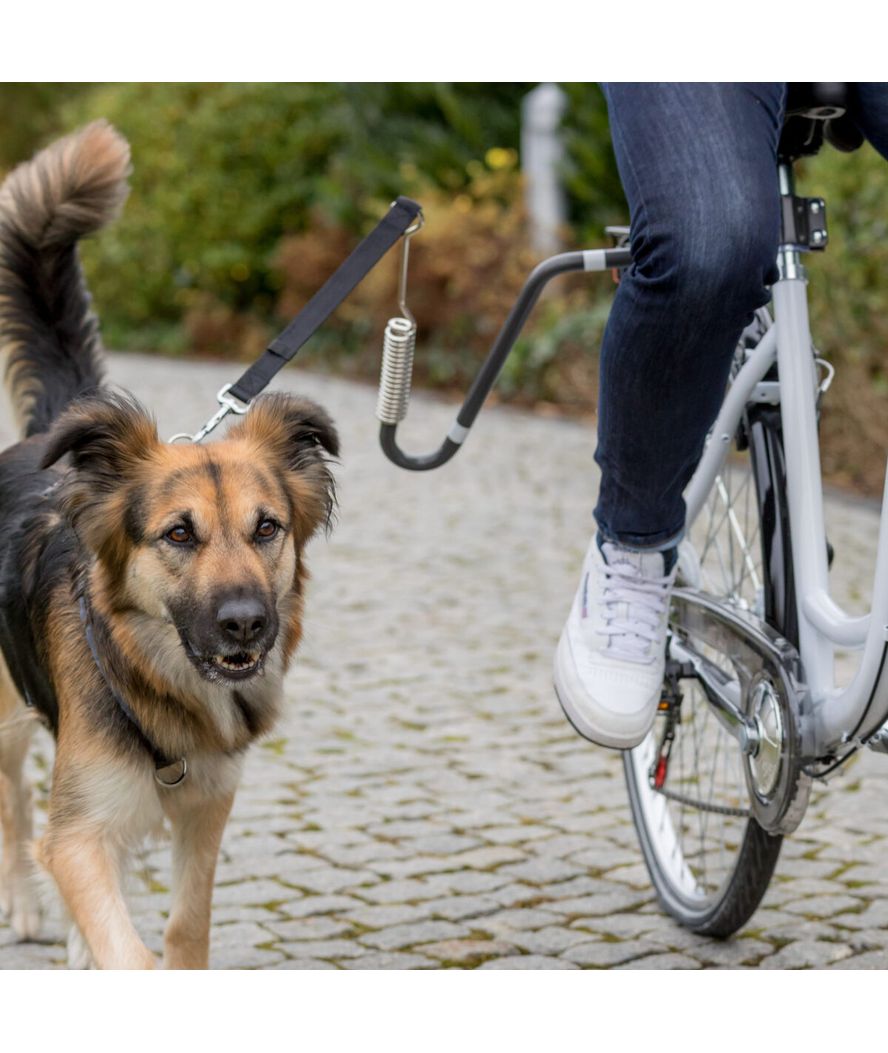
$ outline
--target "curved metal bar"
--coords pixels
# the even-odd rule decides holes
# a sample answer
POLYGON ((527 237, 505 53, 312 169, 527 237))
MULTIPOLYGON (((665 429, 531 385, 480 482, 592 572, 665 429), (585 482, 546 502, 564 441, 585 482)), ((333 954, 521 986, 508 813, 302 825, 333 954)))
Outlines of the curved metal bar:
POLYGON ((871 620, 870 614, 855 617, 848 615, 830 596, 826 591, 814 589, 802 597, 803 609, 805 614, 819 632, 839 646, 851 648, 861 648, 865 645, 871 620))
POLYGON ((421 471, 438 467, 452 458, 462 445, 545 285, 555 276, 572 271, 586 270, 597 271, 628 266, 632 256, 627 248, 592 252, 579 251, 560 254, 543 261, 531 272, 491 349, 475 378, 457 415, 456 421, 438 451, 424 455, 410 455, 401 450, 396 441, 397 424, 382 424, 380 428, 380 443, 385 454, 393 463, 408 470, 421 471))
POLYGON ((395 434, 397 430, 397 425, 387 424, 380 424, 380 444, 384 453, 393 463, 402 468, 414 471, 424 471, 439 467, 451 459, 460 448, 460 444, 452 441, 448 436, 436 452, 423 455, 408 455, 398 447, 395 434))

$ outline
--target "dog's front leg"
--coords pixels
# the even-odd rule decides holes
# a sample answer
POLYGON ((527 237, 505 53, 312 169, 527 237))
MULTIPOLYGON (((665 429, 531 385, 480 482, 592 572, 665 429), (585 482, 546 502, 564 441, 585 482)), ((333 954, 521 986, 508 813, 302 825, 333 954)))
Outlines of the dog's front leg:
POLYGON ((90 824, 72 822, 59 825, 53 823, 51 818, 47 832, 37 845, 36 858, 51 874, 68 909, 89 947, 96 966, 101 969, 148 969, 156 967, 154 956, 139 937, 131 921, 121 888, 118 859, 108 840, 90 824))
POLYGON ((207 969, 209 961, 209 941, 212 895, 216 864, 224 830, 234 798, 234 791, 219 798, 197 799, 184 794, 178 799, 174 798, 175 791, 169 791, 170 803, 165 807, 171 822, 173 846, 173 905, 165 936, 164 966, 171 969, 207 969))

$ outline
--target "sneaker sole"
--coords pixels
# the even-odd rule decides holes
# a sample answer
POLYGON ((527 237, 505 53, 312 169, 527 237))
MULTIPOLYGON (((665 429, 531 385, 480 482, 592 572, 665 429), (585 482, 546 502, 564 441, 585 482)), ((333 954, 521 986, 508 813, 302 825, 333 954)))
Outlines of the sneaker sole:
POLYGON ((621 750, 630 750, 639 745, 645 738, 653 725, 656 714, 656 707, 653 708, 650 722, 641 734, 617 736, 604 731, 592 723, 586 713, 581 713, 570 700, 570 692, 561 671, 562 664, 571 665, 572 661, 569 643, 566 636, 566 631, 562 631, 554 661, 553 680, 556 697, 567 720, 578 734, 592 743, 607 748, 621 750))

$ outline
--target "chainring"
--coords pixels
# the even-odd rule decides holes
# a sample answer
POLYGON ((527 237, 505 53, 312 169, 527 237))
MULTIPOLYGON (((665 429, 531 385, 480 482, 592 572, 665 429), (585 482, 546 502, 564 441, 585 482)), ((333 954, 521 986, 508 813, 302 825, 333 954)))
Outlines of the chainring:
POLYGON ((682 646, 692 652, 702 645, 713 649, 729 664, 740 687, 741 711, 756 731, 753 744, 741 752, 752 817, 769 833, 780 836, 795 831, 805 814, 812 778, 803 770, 813 758, 809 746, 813 738, 810 699, 801 672, 801 664, 797 649, 751 612, 735 608, 701 591, 679 588, 674 590, 669 629, 682 646))

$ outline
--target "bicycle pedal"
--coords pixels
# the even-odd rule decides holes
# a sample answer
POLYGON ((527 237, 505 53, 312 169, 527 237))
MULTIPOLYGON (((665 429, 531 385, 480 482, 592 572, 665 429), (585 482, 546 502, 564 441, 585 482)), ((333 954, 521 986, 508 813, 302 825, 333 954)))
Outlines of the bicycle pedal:
POLYGON ((672 691, 678 680, 684 679, 697 678, 697 673, 693 663, 685 661, 680 661, 667 656, 664 677, 664 684, 669 684, 672 691))

